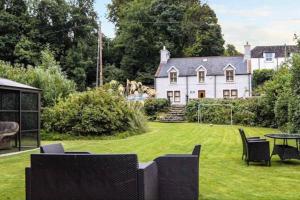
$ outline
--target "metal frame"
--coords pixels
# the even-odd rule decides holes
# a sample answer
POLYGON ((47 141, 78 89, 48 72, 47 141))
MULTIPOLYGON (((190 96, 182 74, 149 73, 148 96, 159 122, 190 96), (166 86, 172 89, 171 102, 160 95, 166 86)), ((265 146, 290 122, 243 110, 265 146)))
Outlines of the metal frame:
MULTIPOLYGON (((6 86, 0 85, 0 90, 5 91, 10 91, 15 92, 16 95, 18 95, 19 101, 19 105, 17 110, 0 110, 0 112, 5 112, 9 113, 9 112, 18 114, 19 119, 18 124, 19 122, 19 131, 16 137, 15 141, 15 145, 20 152, 24 146, 22 146, 22 137, 21 133, 26 132, 32 131, 36 131, 37 133, 36 140, 37 138, 37 147, 41 146, 40 145, 40 124, 41 100, 41 94, 42 90, 35 88, 29 89, 31 88, 24 88, 12 86, 6 86), (22 130, 22 112, 23 114, 22 105, 22 94, 23 94, 26 93, 37 94, 37 110, 26 110, 27 113, 37 113, 37 129, 26 130, 22 130)), ((29 147, 33 147, 35 146, 31 146, 29 147)))
POLYGON ((230 110, 231 118, 231 125, 233 125, 233 107, 235 107, 231 104, 207 104, 198 102, 198 114, 197 119, 198 117, 198 123, 202 123, 201 107, 201 105, 204 106, 219 106, 230 107, 231 111, 230 110))
MULTIPOLYGON (((273 149, 271 155, 271 159, 273 155, 277 155, 279 156, 281 160, 298 159, 298 160, 300 159, 299 142, 299 138, 290 138, 282 136, 283 137, 272 137, 271 135, 267 134, 266 133, 265 137, 268 137, 274 140, 273 149), (296 144, 296 147, 292 146, 291 147, 288 143, 288 140, 295 140, 296 144), (276 144, 276 140, 282 140, 282 144, 276 144)), ((279 136, 282 134, 278 134, 279 136)))

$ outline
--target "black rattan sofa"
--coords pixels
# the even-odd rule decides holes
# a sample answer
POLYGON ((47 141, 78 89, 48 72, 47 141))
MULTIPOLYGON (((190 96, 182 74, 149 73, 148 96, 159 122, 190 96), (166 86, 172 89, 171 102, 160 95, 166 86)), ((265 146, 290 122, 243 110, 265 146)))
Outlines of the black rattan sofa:
POLYGON ((259 162, 263 161, 268 165, 270 166, 271 164, 270 151, 269 146, 269 142, 264 139, 262 139, 258 137, 251 137, 247 138, 243 129, 239 129, 239 131, 241 138, 243 146, 243 153, 242 160, 245 155, 245 160, 248 166, 250 162, 259 162))
POLYGON ((104 155, 88 154, 31 154, 31 167, 26 169, 26 200, 51 200, 55 199, 72 200, 172 200, 194 200, 198 199, 199 193, 199 164, 200 146, 195 146, 198 155, 170 155, 162 156, 149 163, 141 164, 138 163, 137 155, 133 154, 108 154, 104 155))

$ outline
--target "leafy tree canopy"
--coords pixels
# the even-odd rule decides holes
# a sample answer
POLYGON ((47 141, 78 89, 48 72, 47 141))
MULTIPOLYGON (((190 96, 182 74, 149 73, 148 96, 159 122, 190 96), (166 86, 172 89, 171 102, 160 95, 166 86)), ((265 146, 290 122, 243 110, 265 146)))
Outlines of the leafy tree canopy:
POLYGON ((212 56, 223 55, 224 51, 224 41, 222 36, 221 29, 216 16, 214 12, 207 4, 203 4, 199 1, 193 0, 182 1, 178 0, 136 0, 138 1, 113 0, 109 7, 109 19, 114 22, 117 28, 117 32, 115 42, 114 54, 120 56, 119 62, 115 63, 115 66, 121 69, 127 78, 137 80, 147 84, 152 84, 155 71, 159 62, 159 51, 164 45, 170 50, 172 57, 189 56, 212 56))
POLYGON ((31 65, 38 66, 41 62, 41 52, 47 47, 53 52, 56 60, 60 62, 63 71, 66 71, 68 76, 75 80, 79 89, 83 89, 87 85, 91 85, 95 80, 95 74, 89 73, 96 67, 97 47, 97 16, 94 10, 94 0, 0 0, 0 60, 8 61, 13 64, 20 63, 26 66, 31 65))
POLYGON ((231 44, 227 44, 226 47, 224 54, 226 56, 238 56, 242 55, 240 52, 239 53, 235 46, 231 44))

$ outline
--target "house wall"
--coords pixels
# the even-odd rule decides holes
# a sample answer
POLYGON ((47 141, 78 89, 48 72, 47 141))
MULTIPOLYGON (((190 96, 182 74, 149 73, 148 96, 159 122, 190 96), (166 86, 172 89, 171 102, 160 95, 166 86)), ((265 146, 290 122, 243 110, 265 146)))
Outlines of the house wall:
POLYGON ((226 82, 225 76, 206 76, 205 83, 198 83, 197 76, 182 77, 178 77, 177 84, 170 84, 169 78, 155 78, 156 92, 156 98, 167 98, 167 91, 180 91, 180 102, 173 102, 173 104, 186 104, 186 95, 188 94, 188 99, 198 98, 198 90, 205 90, 205 94, 206 98, 223 98, 223 90, 230 90, 234 89, 238 90, 238 97, 241 98, 251 97, 251 74, 247 75, 235 75, 235 81, 230 83, 226 82))
POLYGON ((272 61, 274 62, 269 62, 265 61, 265 58, 251 58, 251 60, 252 72, 253 70, 264 69, 272 69, 277 70, 280 66, 285 60, 285 58, 283 57, 279 57, 281 58, 276 58, 272 61))

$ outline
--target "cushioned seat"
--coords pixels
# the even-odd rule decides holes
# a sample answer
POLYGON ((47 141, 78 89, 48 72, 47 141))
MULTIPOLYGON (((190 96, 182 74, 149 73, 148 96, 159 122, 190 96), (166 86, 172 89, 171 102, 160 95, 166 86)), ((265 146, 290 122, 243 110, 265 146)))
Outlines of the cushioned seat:
POLYGON ((11 140, 15 137, 19 130, 19 126, 18 123, 14 122, 0 122, 0 149, 6 149, 11 148, 11 140))

